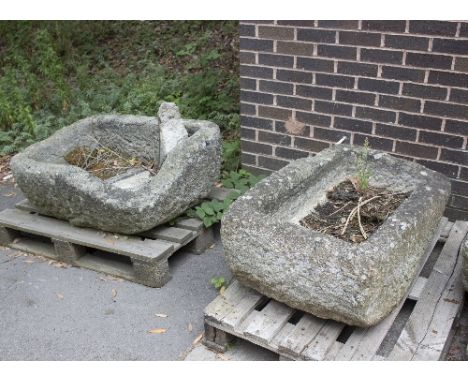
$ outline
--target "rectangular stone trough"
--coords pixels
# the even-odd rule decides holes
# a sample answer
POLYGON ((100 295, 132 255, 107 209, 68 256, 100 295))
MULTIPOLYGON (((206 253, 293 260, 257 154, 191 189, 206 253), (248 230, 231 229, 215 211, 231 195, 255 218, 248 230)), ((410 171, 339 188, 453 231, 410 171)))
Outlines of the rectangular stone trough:
POLYGON ((221 233, 227 261, 235 277, 241 282, 267 296, 295 308, 322 318, 337 320, 352 325, 368 327, 377 323, 390 314, 405 296, 416 274, 426 249, 436 230, 450 193, 450 184, 445 177, 418 164, 393 157, 388 154, 373 150, 369 151, 369 165, 371 169, 370 186, 383 187, 392 192, 410 192, 409 196, 400 205, 366 241, 358 244, 345 241, 301 226, 298 222, 326 199, 326 191, 357 173, 356 156, 359 149, 343 145, 322 151, 314 157, 297 160, 262 181, 235 202, 223 219, 221 233))

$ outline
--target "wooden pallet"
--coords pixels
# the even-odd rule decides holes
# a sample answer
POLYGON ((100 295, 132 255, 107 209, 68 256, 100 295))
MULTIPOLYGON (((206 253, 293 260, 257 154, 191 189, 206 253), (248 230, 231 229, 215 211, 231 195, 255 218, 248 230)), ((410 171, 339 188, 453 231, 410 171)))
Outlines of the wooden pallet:
MULTIPOLYGON (((13 209, 7 209, 0 212, 0 244, 32 254, 43 256, 85 268, 119 277, 151 287, 161 287, 169 281, 170 277, 168 258, 182 247, 193 253, 201 253, 214 242, 213 228, 204 228, 202 221, 195 218, 179 218, 173 226, 166 224, 136 235, 129 236, 105 232, 90 228, 81 228, 70 225, 68 222, 42 215, 25 199, 13 209)), ((216 189, 209 195, 213 198, 221 198, 227 191, 216 189)))
POLYGON ((324 320, 291 308, 281 303, 269 299, 255 291, 235 281, 205 309, 205 345, 217 351, 224 351, 234 338, 240 338, 270 350, 278 354, 281 360, 438 360, 443 358, 451 341, 452 327, 462 309, 464 293, 460 272, 461 268, 460 244, 468 230, 468 222, 458 221, 454 224, 443 218, 438 231, 428 249, 421 265, 421 269, 406 298, 390 315, 378 324, 369 328, 356 328, 331 320, 324 320), (433 249, 448 225, 450 228, 441 251, 433 249), (427 269, 433 263, 432 269, 427 269))

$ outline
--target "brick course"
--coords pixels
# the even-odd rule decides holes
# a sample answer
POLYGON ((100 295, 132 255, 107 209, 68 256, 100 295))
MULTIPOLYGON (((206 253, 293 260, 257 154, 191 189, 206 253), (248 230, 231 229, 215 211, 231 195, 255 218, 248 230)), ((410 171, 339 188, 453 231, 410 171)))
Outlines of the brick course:
POLYGON ((361 145, 367 136, 372 147, 387 151, 398 157, 413 160, 448 176, 452 182, 452 194, 447 211, 448 217, 468 219, 468 22, 444 21, 355 21, 248 21, 240 23, 241 45, 241 133, 242 163, 249 170, 260 173, 267 173, 280 169, 292 160, 315 154, 343 137, 351 144, 361 145))

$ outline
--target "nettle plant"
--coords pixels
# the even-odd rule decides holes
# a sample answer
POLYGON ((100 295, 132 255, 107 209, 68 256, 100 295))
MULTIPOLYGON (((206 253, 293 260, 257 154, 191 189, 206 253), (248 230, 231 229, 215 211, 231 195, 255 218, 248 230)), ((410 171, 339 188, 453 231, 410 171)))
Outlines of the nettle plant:
POLYGON ((224 178, 221 183, 227 188, 232 190, 223 201, 214 199, 202 202, 201 204, 188 210, 186 214, 190 217, 196 217, 202 220, 205 227, 209 227, 216 223, 220 222, 224 214, 235 200, 262 179, 262 176, 255 176, 247 171, 242 169, 236 172, 232 171, 224 174, 224 178))

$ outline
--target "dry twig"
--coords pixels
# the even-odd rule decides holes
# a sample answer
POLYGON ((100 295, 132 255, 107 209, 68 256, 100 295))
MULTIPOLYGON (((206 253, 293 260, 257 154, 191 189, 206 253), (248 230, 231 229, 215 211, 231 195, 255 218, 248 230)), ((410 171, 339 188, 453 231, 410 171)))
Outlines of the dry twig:
POLYGON ((361 218, 360 209, 362 201, 362 197, 360 197, 358 202, 357 209, 358 222, 361 233, 364 239, 367 239, 367 235, 363 227, 361 222, 361 218))

